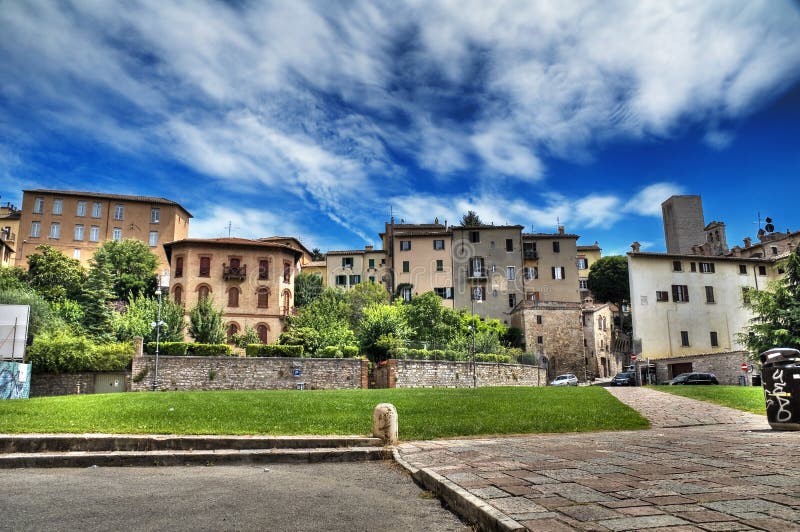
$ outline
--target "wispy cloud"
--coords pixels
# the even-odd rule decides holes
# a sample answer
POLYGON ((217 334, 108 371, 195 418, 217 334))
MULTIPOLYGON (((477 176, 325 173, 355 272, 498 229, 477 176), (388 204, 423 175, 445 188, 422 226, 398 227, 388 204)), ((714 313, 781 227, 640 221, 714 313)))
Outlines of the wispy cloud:
POLYGON ((674 183, 665 182, 649 185, 637 192, 624 206, 624 211, 646 216, 662 217, 661 204, 672 195, 678 195, 684 193, 683 189, 684 188, 674 183))

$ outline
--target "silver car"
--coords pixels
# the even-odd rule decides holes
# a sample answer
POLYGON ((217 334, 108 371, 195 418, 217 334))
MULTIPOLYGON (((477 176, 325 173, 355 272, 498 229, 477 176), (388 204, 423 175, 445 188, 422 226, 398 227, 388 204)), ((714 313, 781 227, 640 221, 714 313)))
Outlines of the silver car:
POLYGON ((573 374, 564 374, 558 376, 552 381, 550 383, 551 386, 578 386, 578 378, 573 374))

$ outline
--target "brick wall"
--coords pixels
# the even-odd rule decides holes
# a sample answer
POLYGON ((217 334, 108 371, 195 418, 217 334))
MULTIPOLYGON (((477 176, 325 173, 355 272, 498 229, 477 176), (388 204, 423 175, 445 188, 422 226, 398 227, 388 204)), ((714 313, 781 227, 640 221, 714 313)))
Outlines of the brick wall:
MULTIPOLYGON (((471 363, 465 362, 418 360, 391 360, 380 370, 390 372, 386 379, 391 387, 404 388, 433 387, 471 387, 473 383, 471 363)), ((544 371, 535 366, 510 364, 482 363, 476 364, 477 385, 481 387, 488 386, 535 386, 544 385, 546 377, 544 371)))
MULTIPOLYGON (((160 356, 158 371, 159 388, 163 390, 246 390, 269 389, 294 389, 298 383, 304 383, 306 389, 341 389, 367 387, 367 362, 360 359, 265 358, 211 357, 178 357, 160 356), (301 371, 299 376, 294 375, 295 370, 301 371)), ((150 390, 152 384, 154 365, 154 356, 145 355, 133 359, 131 386, 132 391, 150 390), (145 370, 147 374, 138 382, 134 382, 145 370)))
MULTIPOLYGON (((669 366, 673 364, 691 364, 691 372, 714 373, 721 385, 737 385, 739 376, 744 375, 741 369, 741 363, 748 361, 746 352, 742 351, 730 352, 652 360, 650 362, 656 366, 656 377, 659 384, 666 383, 670 378, 669 366)), ((751 374, 747 374, 747 383, 750 384, 751 374)))

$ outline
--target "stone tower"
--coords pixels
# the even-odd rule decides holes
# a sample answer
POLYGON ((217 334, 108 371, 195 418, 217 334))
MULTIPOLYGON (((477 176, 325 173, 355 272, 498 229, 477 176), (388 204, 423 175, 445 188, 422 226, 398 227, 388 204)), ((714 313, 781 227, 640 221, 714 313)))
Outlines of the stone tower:
POLYGON ((662 203, 662 213, 667 253, 680 254, 690 254, 694 245, 703 244, 706 240, 706 236, 701 196, 697 195, 674 195, 662 203))

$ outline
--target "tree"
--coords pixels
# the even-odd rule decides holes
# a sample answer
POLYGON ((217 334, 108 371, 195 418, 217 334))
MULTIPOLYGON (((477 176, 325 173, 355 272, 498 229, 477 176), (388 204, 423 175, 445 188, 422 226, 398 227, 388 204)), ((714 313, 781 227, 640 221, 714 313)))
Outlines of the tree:
POLYGON ((248 325, 240 332, 233 334, 232 339, 234 344, 239 348, 245 349, 249 344, 260 344, 261 341, 257 331, 252 327, 248 325))
POLYGON ((458 335, 460 324, 458 313, 442 305, 442 299, 433 292, 427 292, 423 294, 413 296, 410 302, 402 307, 408 324, 411 330, 409 339, 417 346, 426 345, 431 348, 442 348, 458 335))
MULTIPOLYGON (((142 336, 145 342, 154 342, 156 338, 156 330, 151 324, 157 320, 158 312, 158 299, 148 298, 141 294, 132 298, 120 312, 113 312, 113 328, 118 341, 127 341, 136 336, 142 336)), ((160 341, 169 342, 180 342, 184 340, 185 323, 183 314, 184 308, 166 298, 162 300, 161 319, 165 324, 160 328, 159 335, 160 341)))
POLYGON ((411 332, 406 322, 403 310, 401 305, 374 304, 367 307, 363 310, 363 315, 358 332, 358 339, 362 350, 372 356, 373 360, 380 360, 387 357, 393 347, 404 345, 411 332))
POLYGON ((318 274, 311 274, 301 272, 295 276, 294 285, 294 306, 298 308, 306 306, 315 299, 320 296, 323 290, 322 279, 318 274))
POLYGON ((106 263, 91 269, 83 290, 80 296, 80 302, 83 309, 83 325, 87 333, 100 342, 111 342, 113 329, 113 317, 110 302, 114 295, 112 288, 113 284, 111 271, 106 263))
POLYGON ((588 287, 597 302, 611 302, 621 308, 622 302, 630 300, 630 294, 627 259, 623 256, 608 256, 600 259, 591 265, 588 277, 588 287))
POLYGON ((56 330, 64 326, 54 313, 50 305, 40 293, 29 287, 12 287, 10 288, 0 289, 0 304, 23 305, 29 305, 29 315, 28 334, 35 336, 43 332, 56 330))
POLYGON ((154 294, 157 283, 156 269, 158 265, 158 259, 144 242, 133 239, 125 239, 117 241, 105 241, 96 251, 91 262, 91 268, 107 265, 112 275, 112 288, 114 295, 112 299, 125 300, 132 296, 145 295, 149 297, 154 294))
POLYGON ((324 261, 325 259, 325 254, 321 252, 322 251, 318 248, 313 248, 311 252, 312 260, 315 261, 324 261))
POLYGON ((84 269, 78 260, 69 258, 59 251, 48 245, 40 245, 35 249, 39 252, 27 256, 29 268, 27 278, 29 285, 42 295, 45 299, 52 302, 78 298, 87 277, 84 269))
POLYGON ((800 349, 800 248, 796 248, 785 262, 786 276, 769 284, 766 290, 748 290, 744 305, 755 314, 751 322, 737 338, 750 352, 754 357, 766 350, 775 347, 787 347, 800 349))
POLYGON ((347 295, 341 290, 328 287, 323 291, 321 295, 305 307, 300 308, 298 315, 290 317, 286 331, 281 334, 279 343, 290 345, 303 345, 306 353, 311 354, 315 353, 318 349, 329 346, 344 346, 356 344, 354 331, 350 327, 349 317, 351 310, 347 295))
POLYGON ((28 282, 27 272, 21 268, 17 267, 4 267, 0 269, 0 290, 23 288, 27 288, 30 286, 28 282))
POLYGON ((461 225, 465 227, 470 227, 484 225, 479 216, 476 212, 472 210, 468 210, 468 212, 463 215, 461 221, 461 225))
POLYGON ((221 344, 225 342, 226 335, 223 320, 223 311, 214 307, 211 297, 200 298, 196 305, 190 310, 189 317, 190 321, 188 331, 197 343, 213 344, 221 344))
POLYGON ((383 285, 371 282, 359 283, 347 292, 350 308, 349 320, 352 329, 356 330, 363 317, 363 309, 371 305, 378 304, 389 304, 389 294, 383 285))

